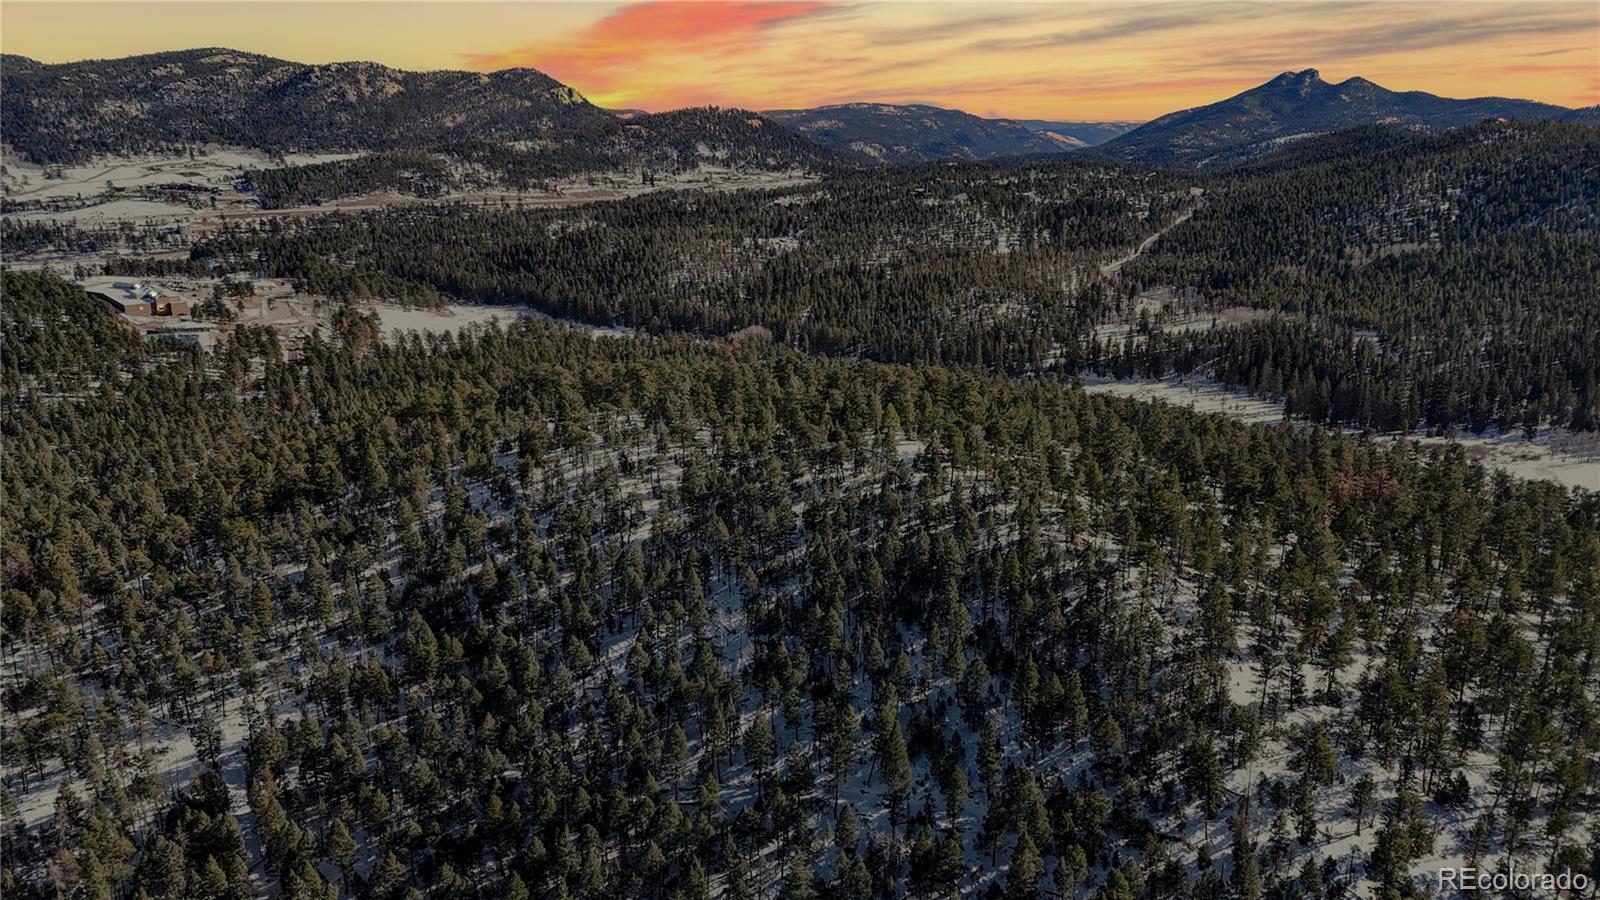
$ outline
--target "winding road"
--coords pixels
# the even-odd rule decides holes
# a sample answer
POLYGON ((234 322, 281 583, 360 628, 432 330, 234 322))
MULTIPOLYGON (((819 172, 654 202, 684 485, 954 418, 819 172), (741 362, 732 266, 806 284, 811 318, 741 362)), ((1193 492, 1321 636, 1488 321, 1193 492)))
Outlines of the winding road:
POLYGON ((1122 267, 1142 254, 1160 238, 1169 231, 1191 218, 1198 204, 1178 215, 1171 223, 1144 239, 1132 253, 1101 266, 1102 274, 1107 277, 1115 277, 1120 271, 1122 267))

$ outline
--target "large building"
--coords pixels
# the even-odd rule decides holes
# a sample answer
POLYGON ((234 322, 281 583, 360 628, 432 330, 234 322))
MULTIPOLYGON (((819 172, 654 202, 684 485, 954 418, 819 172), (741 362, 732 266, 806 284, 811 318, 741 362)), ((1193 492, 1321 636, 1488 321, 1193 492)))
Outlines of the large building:
POLYGON ((124 315, 143 316, 149 316, 154 314, 150 303, 137 295, 121 294, 111 294, 97 291, 90 293, 106 301, 116 310, 124 315))
POLYGON ((107 288, 92 292, 105 300, 124 315, 137 316, 188 316, 191 311, 191 304, 187 299, 163 293, 159 288, 142 282, 114 281, 107 288))

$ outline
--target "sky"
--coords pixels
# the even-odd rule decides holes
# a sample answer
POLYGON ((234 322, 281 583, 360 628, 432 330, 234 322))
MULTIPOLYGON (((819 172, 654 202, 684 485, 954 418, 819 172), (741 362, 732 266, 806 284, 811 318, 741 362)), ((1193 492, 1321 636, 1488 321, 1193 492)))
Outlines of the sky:
POLYGON ((217 45, 311 63, 361 59, 408 69, 537 67, 605 107, 658 110, 705 103, 767 110, 856 101, 925 102, 992 116, 1078 120, 1142 120, 1227 97, 1286 71, 1317 67, 1329 82, 1359 75, 1395 90, 1423 90, 1451 97, 1512 96, 1576 107, 1600 103, 1600 2, 1381 1, 1174 2, 936 3, 799 0, 611 3, 485 2, 446 0, 335 2, 212 0, 155 3, 6 0, 0 4, 0 49, 54 62, 217 45))

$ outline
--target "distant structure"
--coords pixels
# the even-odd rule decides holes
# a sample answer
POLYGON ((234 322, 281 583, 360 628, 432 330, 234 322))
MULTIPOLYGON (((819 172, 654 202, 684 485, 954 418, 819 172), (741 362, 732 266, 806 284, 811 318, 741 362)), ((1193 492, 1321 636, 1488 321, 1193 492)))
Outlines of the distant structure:
POLYGON ((184 316, 190 314, 191 306, 187 300, 174 298, 164 294, 157 287, 139 282, 116 281, 111 284, 112 293, 93 292, 98 296, 110 303, 114 309, 125 315, 136 316, 184 316))

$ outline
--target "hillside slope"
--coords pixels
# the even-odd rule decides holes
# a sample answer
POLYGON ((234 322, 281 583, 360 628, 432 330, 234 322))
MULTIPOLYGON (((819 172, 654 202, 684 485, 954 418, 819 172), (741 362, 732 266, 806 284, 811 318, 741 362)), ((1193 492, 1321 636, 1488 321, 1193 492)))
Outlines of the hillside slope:
POLYGON ((1101 122, 1024 119, 1016 121, 1027 128, 1064 145, 1074 145, 1082 147, 1097 146, 1138 127, 1141 123, 1132 121, 1111 121, 1101 122))
POLYGON ((962 111, 921 104, 852 103, 806 109, 766 110, 767 117, 817 142, 853 150, 886 162, 919 162, 946 159, 976 160, 1005 156, 1062 152, 1086 145, 1087 141, 1043 133, 1014 120, 982 118, 962 111))
POLYGON ((1272 312, 1274 317, 1236 328, 1165 335, 1147 348, 1148 358, 1178 360, 1182 371, 1201 369, 1216 379, 1287 399, 1297 415, 1408 431, 1421 421, 1503 433, 1549 421, 1580 431, 1600 428, 1600 394, 1595 378, 1600 354, 1600 186, 1591 175, 1600 164, 1600 130, 1559 122, 1487 122, 1438 134, 1391 126, 1371 126, 1315 137, 1209 180, 1204 206, 1118 274, 1128 293, 1172 289, 1210 311, 1238 305, 1272 312))
POLYGON ((6 426, 5 770, 0 775, 5 897, 544 897, 1021 898, 1420 897, 1440 867, 1555 859, 1554 869, 1594 872, 1596 688, 1589 673, 1600 615, 1600 507, 1591 493, 1488 475, 1465 455, 1306 429, 1253 427, 1176 408, 1093 397, 1058 380, 995 378, 972 369, 825 359, 777 348, 589 333, 534 319, 449 340, 369 341, 354 327, 290 361, 267 335, 245 333, 209 359, 136 339, 102 302, 46 275, 0 272, 0 407, 6 426))

